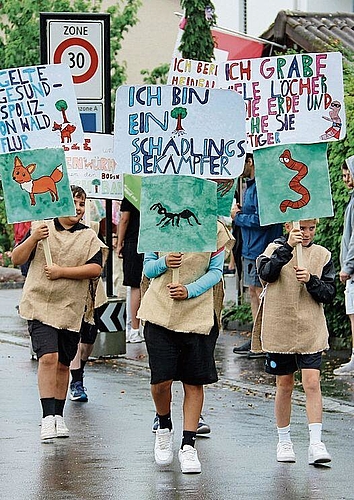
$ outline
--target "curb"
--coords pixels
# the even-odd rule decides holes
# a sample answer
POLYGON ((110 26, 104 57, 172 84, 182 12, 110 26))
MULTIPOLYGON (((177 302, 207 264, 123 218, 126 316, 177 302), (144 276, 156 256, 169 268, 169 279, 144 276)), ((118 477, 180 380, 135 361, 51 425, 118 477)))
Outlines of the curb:
POLYGON ((0 290, 3 289, 18 289, 23 288, 24 282, 19 282, 10 281, 6 282, 0 282, 0 290))

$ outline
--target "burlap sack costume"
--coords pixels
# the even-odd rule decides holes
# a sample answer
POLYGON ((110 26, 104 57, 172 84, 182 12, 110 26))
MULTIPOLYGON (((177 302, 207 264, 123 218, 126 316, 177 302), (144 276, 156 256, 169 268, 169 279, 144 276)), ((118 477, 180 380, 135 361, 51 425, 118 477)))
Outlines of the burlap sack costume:
MULTIPOLYGON (((81 280, 61 279, 51 281, 47 279, 44 270, 46 263, 42 241, 38 241, 34 258, 30 265, 23 290, 20 306, 20 314, 24 319, 31 320, 35 319, 54 327, 79 332, 83 316, 86 322, 93 324, 93 313, 96 290, 99 279, 93 280, 85 279, 81 280)), ((101 249, 106 256, 107 248, 97 237, 94 231, 90 228, 76 231, 72 233, 68 231, 56 231, 53 221, 47 221, 49 232, 48 240, 52 257, 53 263, 66 267, 82 266, 101 249)), ((33 228, 39 223, 33 223, 33 228)))
MULTIPOLYGON (((151 280, 150 284, 143 297, 138 312, 139 318, 177 332, 186 332, 204 334, 209 334, 214 322, 214 312, 220 320, 223 296, 223 286, 222 282, 201 295, 190 299, 179 301, 170 299, 166 285, 172 282, 172 269, 168 269, 165 273, 151 280)), ((182 264, 179 270, 179 284, 189 284, 205 274, 208 269, 211 255, 210 251, 201 253, 184 253, 182 264)), ((230 251, 234 243, 234 238, 222 222, 218 221, 217 249, 224 247, 230 251)), ((159 256, 167 255, 160 252, 159 256)))
MULTIPOLYGON (((279 353, 300 353, 305 354, 316 353, 328 349, 328 332, 322 304, 315 301, 307 290, 305 285, 297 281, 293 267, 297 264, 295 255, 282 269, 279 277, 275 282, 266 284, 261 297, 261 303, 256 318, 252 334, 252 343, 251 350, 257 352, 261 351, 279 353)), ((312 244, 311 246, 302 248, 304 267, 308 269, 311 274, 321 276, 324 266, 329 262, 331 255, 329 251, 320 245, 312 244)), ((270 257, 279 245, 272 242, 262 254, 270 257)))

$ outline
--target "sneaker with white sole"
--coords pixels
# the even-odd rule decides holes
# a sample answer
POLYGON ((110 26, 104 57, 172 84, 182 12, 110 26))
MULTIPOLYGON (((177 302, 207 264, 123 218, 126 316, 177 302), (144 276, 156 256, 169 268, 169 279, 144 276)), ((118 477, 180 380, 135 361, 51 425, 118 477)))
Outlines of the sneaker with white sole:
POLYGON ((57 437, 56 426, 55 416, 54 415, 50 415, 42 419, 41 424, 41 440, 44 441, 50 440, 57 437))
MULTIPOLYGON (((200 417, 196 433, 198 435, 202 435, 209 434, 211 431, 210 427, 205 421, 202 415, 200 415, 200 417)), ((159 425, 159 420, 157 415, 156 413, 153 421, 152 430, 153 433, 156 433, 157 430, 159 425)))
POLYGON ((193 447, 189 445, 184 445, 182 449, 179 450, 178 456, 181 468, 182 473, 187 474, 194 474, 201 473, 201 464, 198 458, 197 450, 193 447))
POLYGON ((82 381, 78 381, 74 382, 70 382, 70 400, 78 402, 87 402, 88 400, 88 396, 86 392, 86 388, 83 385, 82 381))
POLYGON ((131 328, 129 335, 126 340, 127 343, 140 343, 145 341, 145 339, 141 336, 140 331, 139 329, 135 329, 131 328))
POLYGON ((155 462, 159 465, 170 465, 173 460, 173 430, 170 431, 168 428, 162 429, 158 428, 156 431, 155 440, 155 446, 154 450, 155 458, 155 462))
POLYGON ((63 416, 57 415, 55 415, 56 430, 56 434, 57 438, 65 438, 69 437, 69 430, 65 423, 63 416))
POLYGON ((345 375, 345 376, 350 375, 354 376, 354 358, 353 358, 347 363, 342 365, 338 368, 333 371, 333 374, 338 376, 345 375))
POLYGON ((319 442, 319 443, 310 444, 308 451, 308 461, 310 465, 321 464, 331 462, 331 457, 329 453, 328 453, 324 443, 323 442, 319 442))
POLYGON ((294 451, 292 442, 287 442, 283 441, 285 442, 278 442, 277 447, 277 461, 279 462, 283 462, 292 463, 296 462, 296 459, 294 451))
POLYGON ((211 431, 210 427, 205 421, 202 415, 200 415, 200 416, 196 433, 198 435, 202 435, 209 434, 211 431))

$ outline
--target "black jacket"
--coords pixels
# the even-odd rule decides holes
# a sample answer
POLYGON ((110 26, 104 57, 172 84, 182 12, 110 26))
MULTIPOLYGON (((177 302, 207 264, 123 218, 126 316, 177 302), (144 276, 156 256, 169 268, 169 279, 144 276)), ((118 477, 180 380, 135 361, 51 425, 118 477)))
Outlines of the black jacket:
MULTIPOLYGON (((257 260, 257 269, 259 277, 264 281, 270 283, 274 282, 278 279, 283 266, 287 264, 293 257, 293 249, 287 242, 287 236, 282 236, 273 242, 280 245, 269 258, 264 255, 260 255, 257 260)), ((317 275, 310 275, 310 280, 305 284, 308 292, 310 293, 314 300, 320 303, 327 304, 332 302, 336 294, 335 279, 335 267, 331 258, 328 263, 324 266, 320 279, 317 275)))

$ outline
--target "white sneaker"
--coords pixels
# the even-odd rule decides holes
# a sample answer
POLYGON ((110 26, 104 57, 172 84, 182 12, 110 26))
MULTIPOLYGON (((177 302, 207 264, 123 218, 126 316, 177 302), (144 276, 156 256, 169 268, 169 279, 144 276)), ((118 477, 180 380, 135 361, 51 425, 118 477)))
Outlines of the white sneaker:
POLYGON ((157 428, 156 432, 154 453, 155 455, 155 462, 159 465, 170 465, 173 460, 173 430, 170 431, 168 428, 162 429, 157 428))
POLYGON ((126 342, 129 343, 139 343, 144 342, 144 338, 140 335, 140 330, 138 329, 134 329, 132 328, 128 337, 127 338, 126 342))
POLYGON ((277 447, 277 461, 280 462, 284 462, 291 463, 296 462, 296 459, 295 454, 293 448, 293 444, 290 442, 278 442, 277 447))
POLYGON ((57 415, 55 416, 56 430, 56 434, 57 438, 65 438, 69 437, 69 430, 65 423, 63 416, 57 415))
POLYGON ((342 365, 338 368, 333 371, 333 374, 336 375, 354 375, 354 358, 350 358, 352 359, 347 363, 342 365))
POLYGON ((184 445, 183 448, 179 450, 178 457, 180 462, 181 468, 182 473, 188 474, 197 473, 201 473, 201 464, 198 458, 197 450, 193 447, 189 445, 184 445))
POLYGON ((321 464, 331 462, 331 457, 326 448, 323 442, 319 442, 319 443, 310 444, 308 451, 308 461, 310 465, 319 464, 321 464))
POLYGON ((50 415, 42 419, 41 424, 41 440, 44 441, 52 439, 57 437, 56 427, 55 422, 55 417, 52 415, 50 415))

